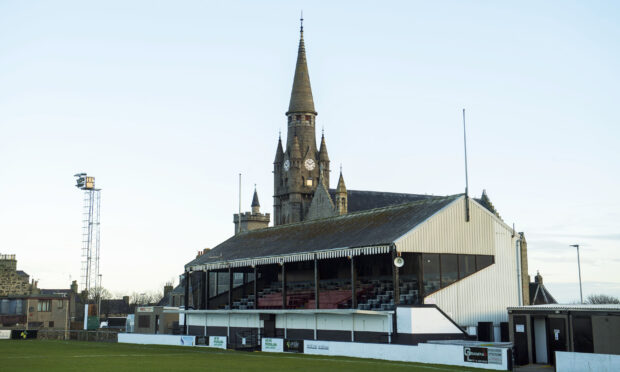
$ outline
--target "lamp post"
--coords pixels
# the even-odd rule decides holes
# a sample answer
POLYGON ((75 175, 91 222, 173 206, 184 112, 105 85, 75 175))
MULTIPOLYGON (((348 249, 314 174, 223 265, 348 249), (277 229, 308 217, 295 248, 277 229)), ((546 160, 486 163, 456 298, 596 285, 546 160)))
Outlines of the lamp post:
POLYGON ((579 248, 579 244, 573 244, 575 245, 570 245, 570 247, 574 247, 577 249, 578 267, 579 279, 580 297, 580 303, 583 304, 582 288, 581 275, 580 265, 579 248))
POLYGON ((99 274, 98 293, 99 291, 98 302, 98 309, 97 314, 99 318, 100 323, 101 321, 101 310, 102 284, 101 285, 102 279, 102 274, 99 274))

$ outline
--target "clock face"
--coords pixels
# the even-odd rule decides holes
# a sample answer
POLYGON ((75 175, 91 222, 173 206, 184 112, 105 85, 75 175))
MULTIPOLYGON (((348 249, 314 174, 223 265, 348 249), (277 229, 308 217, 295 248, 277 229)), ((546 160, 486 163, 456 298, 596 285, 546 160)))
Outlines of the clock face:
POLYGON ((287 158, 287 160, 285 160, 283 166, 285 171, 288 171, 290 167, 290 162, 287 158))
POLYGON ((312 170, 315 168, 315 163, 313 159, 306 159, 304 163, 306 169, 311 171, 312 170))

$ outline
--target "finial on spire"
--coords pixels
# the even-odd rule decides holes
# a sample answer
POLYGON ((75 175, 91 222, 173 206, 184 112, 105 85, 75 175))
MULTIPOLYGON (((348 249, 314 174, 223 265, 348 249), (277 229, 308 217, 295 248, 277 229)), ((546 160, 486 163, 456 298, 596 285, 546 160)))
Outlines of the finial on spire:
POLYGON ((303 10, 301 10, 300 26, 300 31, 303 35, 303 10))
POLYGON ((340 165, 340 173, 342 173, 342 162, 340 165))
POLYGON ((322 126, 322 137, 324 137, 324 126, 322 126))
POLYGON ((281 140, 281 129, 278 130, 279 134, 279 140, 281 140))

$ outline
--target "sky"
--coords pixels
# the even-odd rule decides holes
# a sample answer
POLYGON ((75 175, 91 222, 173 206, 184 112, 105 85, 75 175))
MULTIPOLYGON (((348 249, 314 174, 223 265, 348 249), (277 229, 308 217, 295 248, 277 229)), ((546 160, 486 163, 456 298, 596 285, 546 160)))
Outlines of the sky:
POLYGON ((612 1, 503 1, 378 2, 362 1, 104 1, 1 1, 0 6, 0 253, 17 255, 18 269, 26 271, 43 288, 68 288, 71 280, 80 280, 82 194, 74 185, 73 173, 88 172, 101 190, 101 270, 104 286, 116 295, 161 290, 166 281, 175 281, 199 250, 219 244, 233 234, 232 214, 238 210, 238 173, 242 174, 242 207, 249 211, 253 187, 257 187, 262 212, 272 212, 273 164, 279 130, 284 132, 298 44, 300 12, 303 8, 306 51, 319 128, 324 129, 333 170, 341 164, 348 189, 445 195, 464 192, 462 109, 467 109, 469 192, 478 197, 485 189, 504 221, 527 235, 530 275, 540 271, 549 290, 561 302, 579 302, 577 256, 570 244, 579 244, 584 296, 597 292, 620 297, 620 117, 617 106, 620 101, 620 4, 612 1))

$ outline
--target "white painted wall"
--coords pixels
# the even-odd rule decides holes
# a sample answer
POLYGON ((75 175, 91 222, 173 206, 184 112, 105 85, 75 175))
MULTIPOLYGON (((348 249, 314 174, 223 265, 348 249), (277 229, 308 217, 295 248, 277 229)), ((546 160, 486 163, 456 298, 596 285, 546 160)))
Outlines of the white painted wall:
POLYGON ((620 355, 586 353, 566 352, 562 352, 556 351, 556 372, 615 372, 620 371, 620 355))
POLYGON ((465 211, 464 198, 460 198, 402 237, 395 242, 398 252, 483 254, 495 256, 495 264, 434 293, 424 299, 426 303, 436 303, 445 313, 462 326, 474 326, 480 321, 490 321, 496 323, 508 321, 507 307, 519 305, 516 251, 516 236, 512 238, 512 229, 498 218, 476 202, 470 199, 470 222, 465 222, 465 211))
POLYGON ((421 334, 429 333, 438 334, 446 334, 461 333, 461 330, 442 314, 438 309, 433 307, 423 308, 415 308, 399 307, 397 310, 397 327, 398 333, 421 334))
MULTIPOLYGON (((338 330, 351 331, 353 325, 356 331, 361 332, 380 332, 387 333, 391 331, 391 319, 389 315, 385 314, 332 314, 318 313, 316 316, 316 325, 318 330, 338 330), (353 315, 355 318, 354 322, 352 319, 353 315)), ((315 330, 315 313, 296 314, 292 313, 276 314, 276 327, 278 328, 315 330)), ((228 327, 229 323, 229 313, 192 313, 187 316, 188 325, 205 327, 205 317, 207 327, 228 327)), ((230 327, 257 328, 262 326, 260 319, 259 313, 230 313, 230 327)))
POLYGON ((188 346, 195 346, 195 336, 179 335, 146 334, 122 333, 118 333, 118 343, 146 344, 161 345, 188 346))
POLYGON ((508 370, 507 357, 507 349, 501 349, 503 362, 501 365, 497 364, 489 364, 464 362, 463 346, 456 345, 434 344, 426 344, 422 343, 415 346, 387 344, 354 343, 346 342, 316 341, 310 341, 306 340, 304 343, 304 353, 308 354, 338 356, 343 356, 397 361, 440 364, 461 366, 495 370, 508 370))

